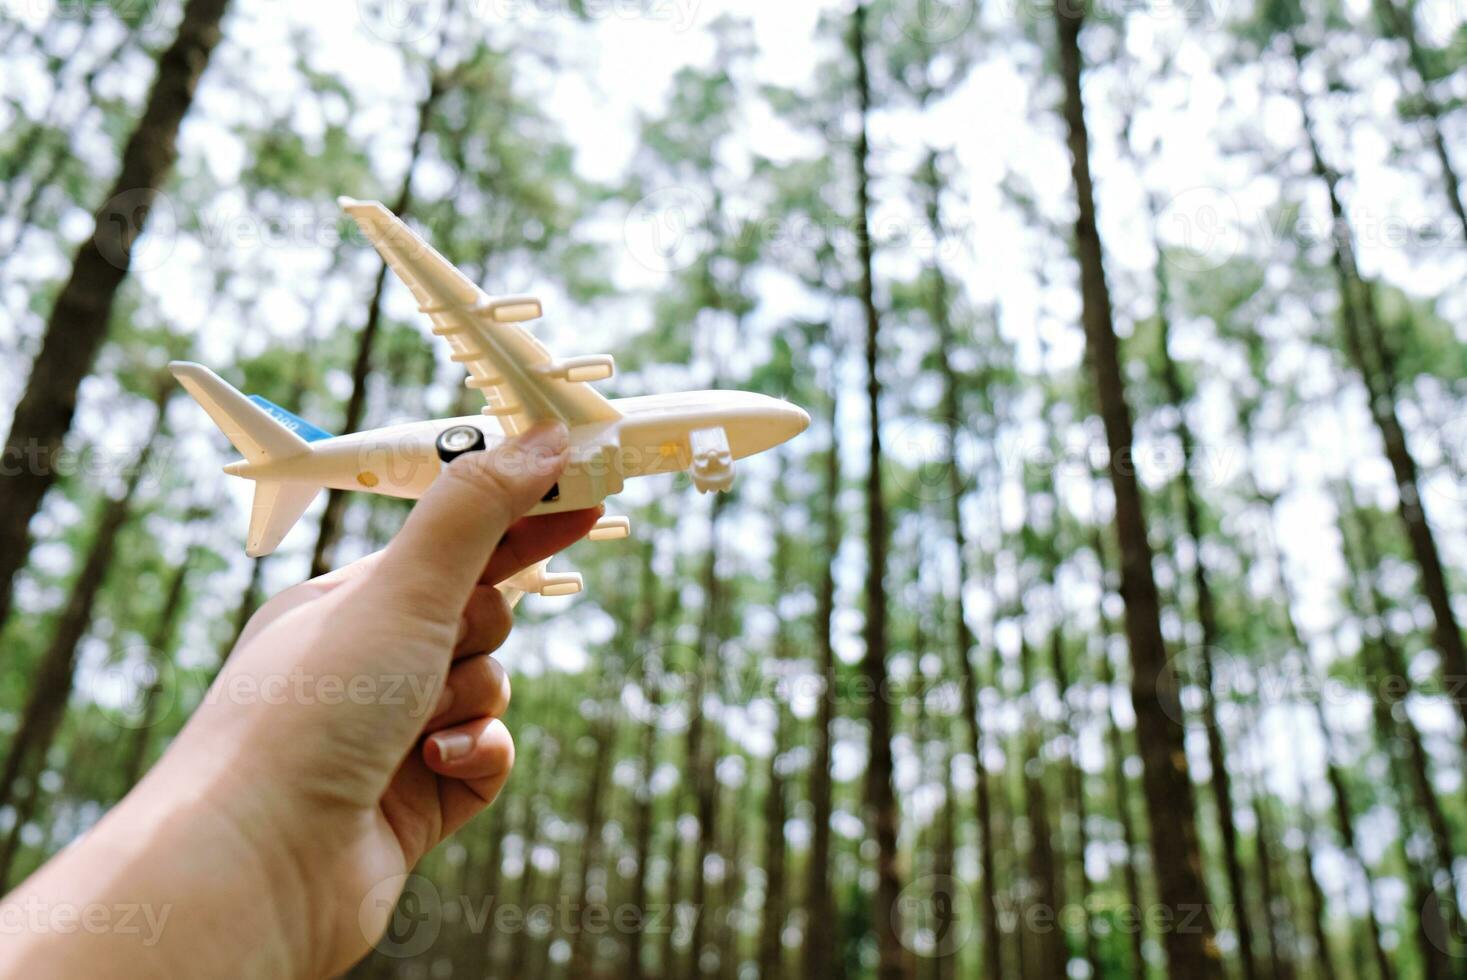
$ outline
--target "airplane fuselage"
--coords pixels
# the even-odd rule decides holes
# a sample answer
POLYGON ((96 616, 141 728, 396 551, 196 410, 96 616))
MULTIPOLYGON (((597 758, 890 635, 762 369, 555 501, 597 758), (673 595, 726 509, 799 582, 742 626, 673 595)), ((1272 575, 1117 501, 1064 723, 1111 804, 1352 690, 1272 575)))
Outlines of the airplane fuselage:
MULTIPOLYGON (((531 512, 538 514, 593 507, 622 488, 625 479, 688 469, 693 464, 694 434, 721 430, 733 460, 750 456, 787 441, 806 427, 809 417, 798 407, 768 396, 738 391, 692 391, 618 399, 611 401, 622 417, 614 421, 574 426, 570 428, 571 458, 551 495, 531 512)), ((481 414, 400 424, 311 442, 309 453, 258 463, 240 461, 225 468, 228 473, 252 479, 307 483, 334 489, 368 492, 409 499, 422 497, 443 468, 435 444, 441 432, 455 426, 472 426, 483 431, 487 449, 505 440, 498 422, 481 414)))

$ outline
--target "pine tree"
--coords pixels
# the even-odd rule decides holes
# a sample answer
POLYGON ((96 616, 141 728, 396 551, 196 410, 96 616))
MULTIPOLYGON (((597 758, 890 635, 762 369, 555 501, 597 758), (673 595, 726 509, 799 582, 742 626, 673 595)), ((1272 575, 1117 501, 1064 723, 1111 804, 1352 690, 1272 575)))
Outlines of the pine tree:
POLYGON ((1132 660, 1132 698, 1143 765, 1143 784, 1151 825, 1175 831, 1152 836, 1153 863, 1161 902, 1179 916, 1190 916, 1197 929, 1169 931, 1165 938, 1169 968, 1174 975, 1213 979, 1220 974, 1196 825, 1196 804, 1179 726, 1182 703, 1167 666, 1168 656, 1160 625, 1160 611, 1141 492, 1134 472, 1127 464, 1135 442, 1096 219, 1081 82, 1080 34, 1085 14, 1083 6, 1055 10, 1064 94, 1064 110, 1078 211, 1075 226, 1075 248, 1079 260, 1087 359, 1105 430, 1111 463, 1108 469, 1115 501, 1115 524, 1120 550, 1120 588, 1125 601, 1126 632, 1132 660))
POLYGON ((10 617, 14 577, 27 559, 31 545, 29 524, 56 478, 53 462, 75 415, 78 390, 107 334, 121 288, 127 276, 136 240, 145 232, 149 214, 177 162, 177 134, 194 101, 195 90, 219 39, 229 0, 188 0, 173 43, 159 56, 156 74, 143 111, 123 151, 120 168, 106 199, 94 216, 95 231, 77 249, 69 276, 58 295, 48 319, 43 347, 33 364, 24 393, 14 413, 2 458, 30 462, 0 483, 0 627, 10 617))

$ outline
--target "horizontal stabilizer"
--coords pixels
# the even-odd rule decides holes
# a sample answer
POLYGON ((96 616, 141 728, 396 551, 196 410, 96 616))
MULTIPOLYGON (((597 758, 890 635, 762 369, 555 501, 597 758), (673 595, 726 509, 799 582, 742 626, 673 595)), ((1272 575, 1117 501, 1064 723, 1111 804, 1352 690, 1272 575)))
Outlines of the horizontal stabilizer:
POLYGON ((256 485, 247 540, 246 553, 249 557, 261 557, 274 551, 316 497, 320 488, 312 484, 266 480, 259 480, 256 485))
MULTIPOLYGON (((189 362, 172 362, 169 370, 253 467, 311 452, 310 442, 331 436, 258 396, 247 397, 204 366, 189 362)), ((320 489, 316 484, 257 477, 251 472, 241 474, 257 480, 248 533, 246 552, 252 558, 272 553, 315 498, 320 489)), ((247 464, 233 463, 225 471, 236 474, 247 464)))

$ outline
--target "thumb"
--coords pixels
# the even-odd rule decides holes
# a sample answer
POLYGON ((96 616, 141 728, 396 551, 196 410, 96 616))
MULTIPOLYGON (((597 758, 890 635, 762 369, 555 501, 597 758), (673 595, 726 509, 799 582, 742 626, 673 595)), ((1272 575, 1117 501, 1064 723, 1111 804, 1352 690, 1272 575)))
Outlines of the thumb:
POLYGON ((407 521, 386 550, 373 578, 389 590, 406 593, 418 614, 456 624, 493 551, 511 524, 535 506, 562 473, 568 453, 567 427, 557 422, 541 422, 515 439, 504 442, 491 451, 466 453, 445 466, 432 487, 415 505, 407 521))

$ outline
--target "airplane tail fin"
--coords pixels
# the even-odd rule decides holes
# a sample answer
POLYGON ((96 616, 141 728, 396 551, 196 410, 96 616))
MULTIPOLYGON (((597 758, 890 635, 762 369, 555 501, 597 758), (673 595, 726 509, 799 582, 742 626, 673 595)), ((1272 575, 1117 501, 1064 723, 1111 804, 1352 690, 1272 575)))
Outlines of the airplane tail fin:
MULTIPOLYGON (((193 362, 171 362, 170 371, 188 393, 195 399, 252 467, 310 452, 310 441, 328 436, 308 425, 305 439, 298 432, 305 423, 261 399, 256 401, 238 391, 209 369, 193 362)), ((248 556, 257 558, 272 552, 309 506, 321 488, 313 484, 263 478, 257 480, 246 549, 248 556)))

